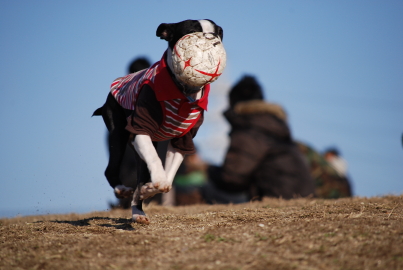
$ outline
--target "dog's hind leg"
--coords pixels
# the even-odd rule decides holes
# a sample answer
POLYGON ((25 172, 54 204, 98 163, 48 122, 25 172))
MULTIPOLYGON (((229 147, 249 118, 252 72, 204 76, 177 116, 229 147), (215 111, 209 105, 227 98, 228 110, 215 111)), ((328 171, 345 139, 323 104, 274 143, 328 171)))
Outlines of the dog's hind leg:
POLYGON ((108 137, 109 157, 109 161, 105 171, 105 175, 111 187, 113 187, 118 198, 119 197, 129 197, 134 193, 132 188, 123 186, 119 177, 120 172, 120 168, 129 138, 130 134, 125 128, 127 123, 126 118, 127 113, 125 111, 117 102, 113 96, 109 94, 106 102, 102 109, 102 116, 109 132, 108 137))
POLYGON ((139 189, 140 191, 139 187, 137 187, 133 195, 133 199, 131 204, 132 214, 132 221, 138 223, 148 225, 150 222, 148 218, 142 208, 143 201, 139 199, 139 193, 140 195, 139 189))
MULTIPOLYGON (((120 177, 120 168, 126 148, 127 142, 129 138, 130 133, 125 130, 120 130, 116 129, 111 131, 108 136, 109 152, 109 161, 107 167, 105 171, 105 175, 109 183, 114 189, 115 193, 118 198, 123 198, 131 196, 133 194, 133 190, 131 187, 127 187, 122 184, 120 177)), ((135 166, 135 164, 132 165, 135 166)))

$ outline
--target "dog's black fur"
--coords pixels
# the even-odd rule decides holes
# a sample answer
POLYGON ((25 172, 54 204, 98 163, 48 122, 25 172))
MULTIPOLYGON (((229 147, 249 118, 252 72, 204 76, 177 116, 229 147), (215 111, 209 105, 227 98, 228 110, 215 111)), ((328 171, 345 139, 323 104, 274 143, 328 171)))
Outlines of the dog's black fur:
MULTIPOLYGON (((169 24, 163 23, 157 28, 156 35, 162 39, 168 41, 168 46, 172 49, 178 40, 185 35, 196 32, 203 32, 203 28, 198 20, 187 20, 177 23, 171 23, 169 24)), ((221 27, 217 25, 211 20, 206 20, 210 22, 214 25, 214 34, 218 36, 223 40, 223 31, 221 27)))
MULTIPOLYGON (((104 121, 109 132, 108 140, 109 148, 109 161, 105 171, 105 175, 112 188, 122 184, 119 175, 119 169, 129 140, 130 134, 125 128, 127 124, 126 118, 134 112, 121 107, 113 96, 109 93, 106 101, 104 105, 96 110, 93 115, 102 115, 104 121)), ((186 34, 197 32, 203 32, 203 26, 199 20, 187 20, 177 23, 163 23, 159 25, 156 32, 156 36, 168 41, 168 47, 172 50, 177 41, 186 34)), ((136 164, 132 164, 137 167, 137 187, 139 187, 150 179, 149 172, 145 163, 136 152, 136 164)), ((207 20, 213 25, 214 33, 216 35, 223 39, 223 31, 221 27, 217 25, 211 20, 207 20)), ((181 85, 183 90, 186 92, 186 86, 181 85)), ((157 147, 157 143, 153 142, 154 146, 157 147)), ((180 83, 176 81, 178 86, 180 83)))

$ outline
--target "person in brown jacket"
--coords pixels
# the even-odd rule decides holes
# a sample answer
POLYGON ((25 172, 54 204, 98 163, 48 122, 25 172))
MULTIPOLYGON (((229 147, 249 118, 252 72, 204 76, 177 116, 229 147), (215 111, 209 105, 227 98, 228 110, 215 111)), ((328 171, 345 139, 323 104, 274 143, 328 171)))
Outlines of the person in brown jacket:
POLYGON ((206 201, 210 203, 232 203, 242 202, 242 194, 246 196, 247 200, 260 199, 265 196, 289 199, 299 197, 314 196, 314 183, 311 177, 308 165, 299 149, 293 140, 287 121, 287 117, 282 107, 276 104, 268 103, 264 101, 262 89, 254 77, 245 75, 231 90, 229 94, 230 108, 223 113, 231 126, 230 137, 230 144, 222 166, 209 166, 208 170, 209 184, 203 191, 206 201))

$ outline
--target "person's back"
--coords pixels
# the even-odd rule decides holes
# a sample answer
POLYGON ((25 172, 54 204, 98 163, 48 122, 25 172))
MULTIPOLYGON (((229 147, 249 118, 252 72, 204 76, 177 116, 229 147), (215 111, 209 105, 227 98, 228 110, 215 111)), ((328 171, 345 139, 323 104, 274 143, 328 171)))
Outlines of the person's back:
POLYGON ((313 195, 314 191, 313 181, 310 175, 308 167, 301 153, 292 140, 290 130, 286 121, 286 115, 281 106, 263 101, 263 95, 255 79, 251 77, 245 77, 230 91, 230 107, 224 114, 231 126, 230 139, 230 145, 222 167, 210 167, 209 172, 210 178, 215 185, 223 191, 232 192, 248 191, 250 198, 266 196, 288 198, 313 195))

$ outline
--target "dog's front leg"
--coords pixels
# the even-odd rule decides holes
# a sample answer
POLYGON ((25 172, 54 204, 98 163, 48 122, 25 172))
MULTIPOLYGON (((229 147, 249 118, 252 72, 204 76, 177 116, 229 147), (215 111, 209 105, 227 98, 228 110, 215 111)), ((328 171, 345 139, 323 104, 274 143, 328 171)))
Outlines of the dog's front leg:
POLYGON ((167 179, 167 183, 168 182, 170 186, 168 191, 171 189, 174 178, 184 158, 184 155, 171 146, 171 142, 169 142, 166 156, 165 165, 165 171, 167 179))
POLYGON ((173 147, 169 141, 165 162, 165 170, 166 180, 164 183, 157 186, 152 182, 146 184, 142 187, 140 199, 145 199, 153 196, 157 193, 166 193, 171 190, 173 181, 177 171, 184 158, 183 154, 178 151, 173 147))
MULTIPOLYGON (((140 157, 145 162, 150 173, 151 183, 144 184, 140 189, 140 200, 143 200, 149 197, 151 197, 158 193, 164 192, 168 192, 170 186, 167 180, 166 174, 161 161, 152 142, 150 137, 147 135, 136 135, 136 136, 133 142, 133 146, 140 157)), ((145 183, 150 179, 138 179, 138 181, 145 183)))
POLYGON ((184 155, 182 154, 174 148, 172 146, 171 142, 169 142, 165 160, 165 170, 167 177, 167 181, 170 185, 169 190, 167 190, 171 192, 162 194, 162 205, 165 206, 171 206, 175 204, 175 194, 172 190, 172 184, 175 176, 184 158, 184 155))

